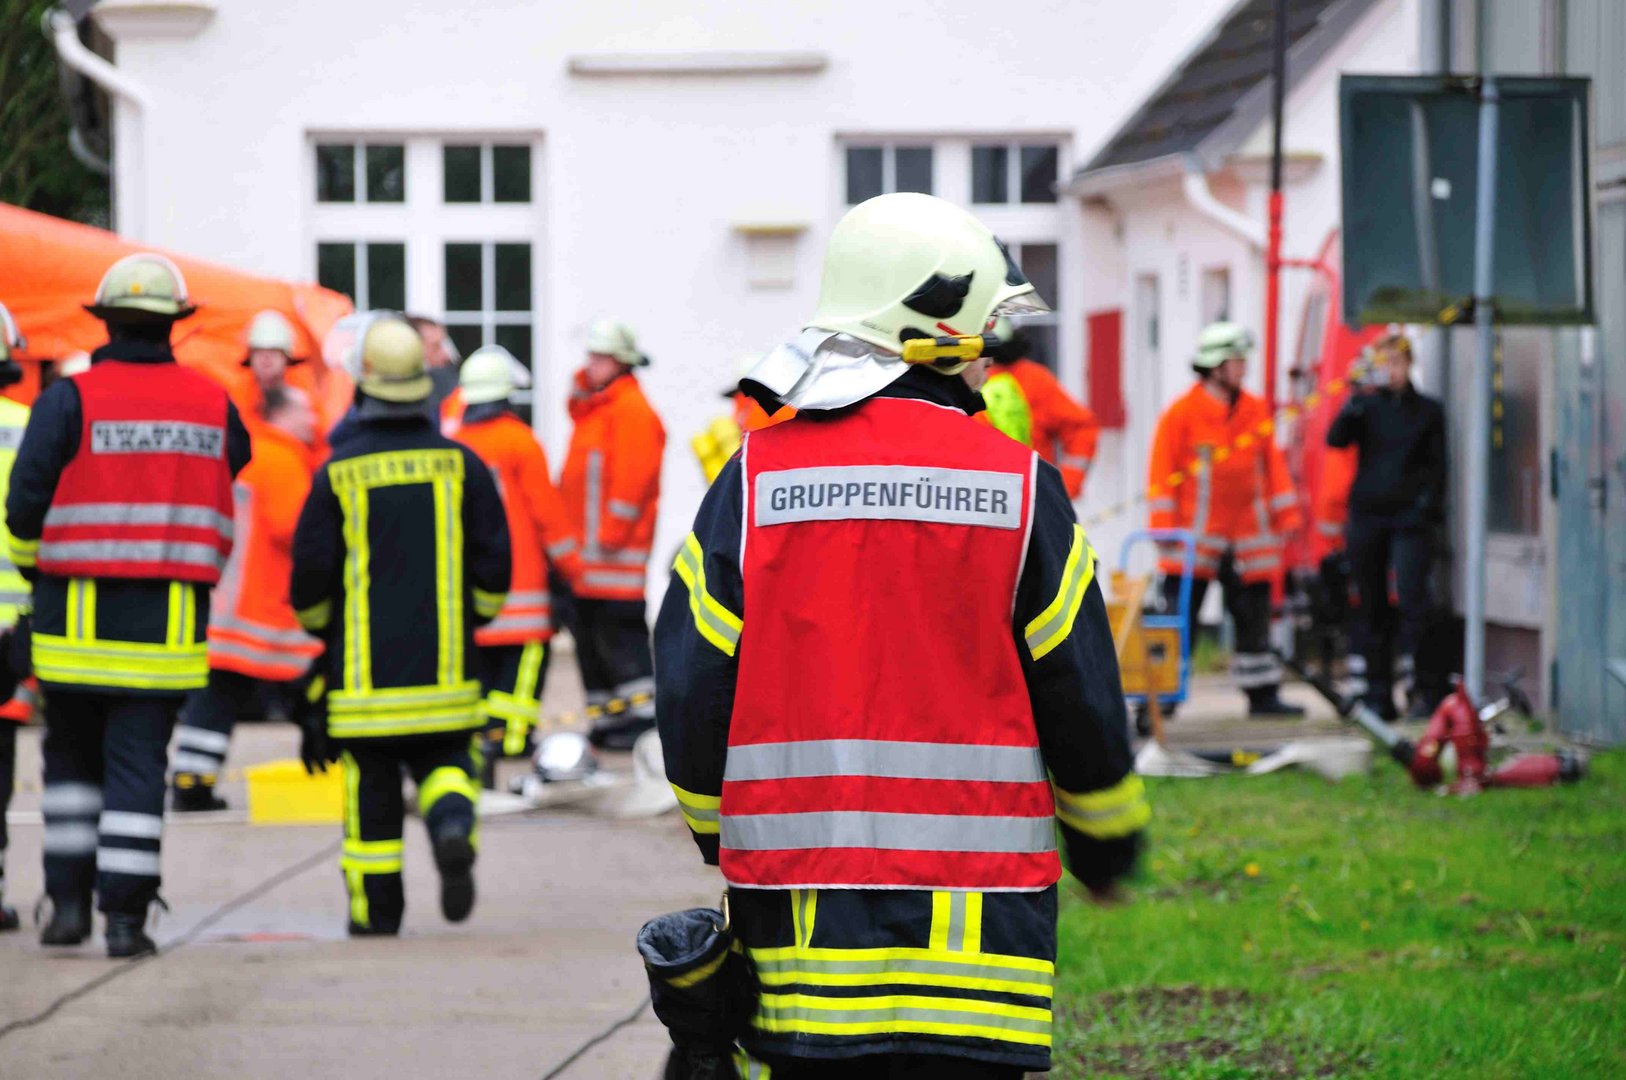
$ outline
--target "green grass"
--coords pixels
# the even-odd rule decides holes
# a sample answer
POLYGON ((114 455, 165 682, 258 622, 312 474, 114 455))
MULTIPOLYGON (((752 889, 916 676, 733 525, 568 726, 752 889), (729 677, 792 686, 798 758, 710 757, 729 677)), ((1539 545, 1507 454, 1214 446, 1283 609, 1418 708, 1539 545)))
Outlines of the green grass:
POLYGON ((1626 1077, 1626 754, 1595 758, 1592 773, 1578 785, 1540 791, 1494 791, 1466 801, 1416 791, 1397 768, 1379 759, 1371 776, 1333 785, 1305 773, 1205 780, 1148 780, 1154 807, 1153 838, 1126 905, 1105 910, 1071 897, 1062 906, 1054 1077, 1217 1078, 1280 1077, 1626 1077))

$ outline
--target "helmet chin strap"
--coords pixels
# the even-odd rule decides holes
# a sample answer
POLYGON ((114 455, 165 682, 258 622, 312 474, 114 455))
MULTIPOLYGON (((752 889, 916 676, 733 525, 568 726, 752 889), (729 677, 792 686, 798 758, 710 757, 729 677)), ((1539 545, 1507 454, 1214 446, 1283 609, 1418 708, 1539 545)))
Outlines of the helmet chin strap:
POLYGON ((946 374, 956 374, 972 361, 992 353, 1001 343, 1000 339, 989 331, 979 335, 926 337, 912 338, 903 342, 902 360, 909 365, 933 365, 946 374), (957 364, 951 371, 944 363, 957 364))

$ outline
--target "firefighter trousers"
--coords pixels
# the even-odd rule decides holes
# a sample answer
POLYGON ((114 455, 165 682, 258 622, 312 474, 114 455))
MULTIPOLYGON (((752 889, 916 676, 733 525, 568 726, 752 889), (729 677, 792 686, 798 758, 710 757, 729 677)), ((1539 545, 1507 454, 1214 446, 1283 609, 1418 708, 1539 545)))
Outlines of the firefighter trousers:
POLYGON ((16 732, 19 725, 9 720, 0 719, 0 901, 5 895, 5 860, 9 837, 6 819, 15 779, 16 732))
POLYGON ((478 732, 464 732, 382 739, 348 739, 343 745, 341 757, 345 785, 344 826, 341 865, 349 896, 351 928, 378 933, 398 932, 404 910, 402 866, 405 805, 402 782, 404 772, 416 784, 418 807, 432 838, 451 830, 472 837, 476 834, 476 810, 479 794, 478 732))
POLYGON ((537 725, 549 656, 548 642, 534 641, 521 644, 481 645, 478 650, 482 684, 484 724, 488 750, 495 750, 508 757, 521 756, 526 752, 528 732, 537 725))
POLYGON ((46 893, 60 904, 88 897, 94 888, 103 912, 143 914, 158 894, 168 745, 182 698, 120 695, 49 690, 46 695, 43 751, 45 788, 42 796, 46 893))
POLYGON ((1027 1074, 1022 1067, 959 1059, 940 1055, 880 1054, 826 1061, 814 1061, 790 1059, 767 1059, 762 1064, 768 1066, 761 1074, 774 1080, 818 1080, 822 1078, 840 1078, 844 1080, 1021 1080, 1027 1074))
POLYGON ((655 714, 653 696, 653 664, 649 630, 645 620, 645 601, 609 600, 577 597, 575 601, 576 623, 574 627, 578 658, 588 706, 603 706, 611 702, 616 721, 631 720, 652 726, 655 714))
MULTIPOLYGON (((1231 664, 1233 683, 1251 697, 1272 697, 1282 681, 1280 662, 1270 648, 1271 587, 1269 582, 1244 583, 1237 570, 1234 552, 1228 550, 1221 559, 1216 577, 1222 591, 1225 609, 1232 619, 1235 632, 1235 649, 1231 664)), ((1192 583, 1188 631, 1190 640, 1195 644, 1198 616, 1211 581, 1198 576, 1192 583)), ((1177 607, 1181 578, 1177 575, 1166 575, 1162 585, 1165 610, 1174 611, 1177 607)))
POLYGON ((1414 673, 1414 663, 1432 608, 1429 580, 1433 558, 1433 536, 1429 527, 1397 524, 1384 518, 1352 513, 1346 527, 1346 541, 1352 581, 1358 601, 1352 623, 1349 689, 1385 715, 1394 711, 1393 692, 1396 681, 1409 682, 1414 673), (1395 603, 1390 600, 1390 572, 1393 571, 1395 603))
POLYGON ((171 760, 173 780, 177 787, 199 785, 209 787, 216 783, 229 749, 231 735, 238 717, 268 704, 267 691, 285 696, 291 684, 269 683, 232 671, 211 669, 207 686, 189 697, 181 711, 176 733, 176 748, 171 760))

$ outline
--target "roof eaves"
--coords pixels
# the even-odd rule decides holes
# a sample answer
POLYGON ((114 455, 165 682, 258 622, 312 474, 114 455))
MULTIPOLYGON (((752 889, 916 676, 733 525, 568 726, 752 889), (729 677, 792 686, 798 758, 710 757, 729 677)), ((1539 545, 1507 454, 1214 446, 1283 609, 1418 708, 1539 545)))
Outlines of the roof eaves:
POLYGON ((1137 186, 1162 180, 1179 178, 1185 174, 1187 154, 1175 153, 1139 161, 1090 170, 1080 170, 1059 188, 1062 193, 1080 198, 1102 196, 1131 185, 1137 186))
MULTIPOLYGON (((1221 167, 1227 158, 1241 147, 1259 126, 1269 119, 1271 107, 1271 80, 1266 78, 1239 98, 1228 118, 1199 142, 1192 152, 1204 171, 1213 171, 1221 167)), ((1354 26, 1379 0, 1342 0, 1323 11, 1315 29, 1290 48, 1287 57, 1287 89, 1289 93, 1317 67, 1354 26)))

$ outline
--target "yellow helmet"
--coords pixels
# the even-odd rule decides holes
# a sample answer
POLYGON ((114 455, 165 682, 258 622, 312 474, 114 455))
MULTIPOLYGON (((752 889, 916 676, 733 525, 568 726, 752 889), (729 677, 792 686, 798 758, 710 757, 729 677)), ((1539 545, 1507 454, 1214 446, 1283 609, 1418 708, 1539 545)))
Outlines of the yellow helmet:
POLYGON ((155 253, 137 253, 120 259, 109 268, 102 279, 93 302, 85 308, 102 320, 127 321, 177 320, 188 317, 197 310, 189 298, 185 281, 178 267, 166 257, 155 253))
POLYGON ((427 399, 432 392, 433 384, 426 370, 422 337, 404 318, 391 314, 376 318, 366 327, 359 344, 360 373, 358 384, 364 394, 382 401, 400 403, 418 402, 427 399))
POLYGON ((875 197, 852 208, 836 225, 827 247, 820 297, 810 326, 842 333, 895 354, 903 354, 907 339, 979 336, 996 315, 1050 310, 995 235, 971 213, 942 199, 918 193, 897 193, 875 197))

